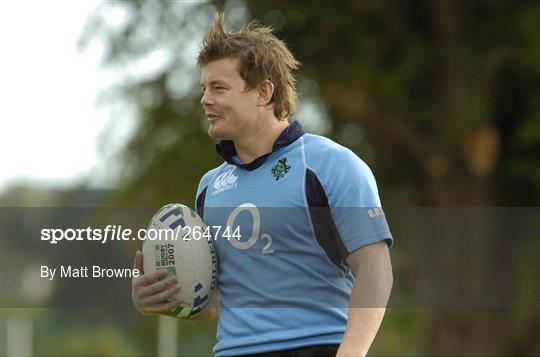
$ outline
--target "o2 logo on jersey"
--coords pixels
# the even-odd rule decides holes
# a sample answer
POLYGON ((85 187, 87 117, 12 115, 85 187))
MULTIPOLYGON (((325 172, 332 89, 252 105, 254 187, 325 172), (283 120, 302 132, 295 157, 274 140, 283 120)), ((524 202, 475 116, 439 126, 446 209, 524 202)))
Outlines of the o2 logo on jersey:
POLYGON ((236 188, 237 184, 238 176, 234 175, 234 171, 237 168, 233 166, 232 168, 220 174, 214 181, 213 186, 214 191, 212 191, 211 195, 214 196, 222 192, 227 190, 236 188))
POLYGON ((259 209, 254 204, 250 203, 244 203, 235 208, 230 214, 228 218, 226 226, 229 227, 233 227, 234 222, 236 218, 241 212, 246 211, 250 213, 253 219, 253 223, 252 232, 250 238, 246 241, 242 241, 235 239, 229 239, 230 244, 236 248, 241 250, 245 250, 250 248, 260 239, 266 240, 266 244, 262 250, 262 254, 264 255, 273 253, 275 251, 271 248, 272 242, 272 238, 270 234, 265 233, 260 236, 260 216, 259 209))

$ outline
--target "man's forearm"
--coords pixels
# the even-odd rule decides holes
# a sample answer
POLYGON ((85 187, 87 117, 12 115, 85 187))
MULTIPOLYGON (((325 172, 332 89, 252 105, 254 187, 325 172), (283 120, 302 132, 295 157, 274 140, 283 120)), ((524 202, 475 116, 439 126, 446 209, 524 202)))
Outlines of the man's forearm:
POLYGON ((337 355, 341 357, 348 356, 365 356, 375 337, 383 319, 390 294, 392 286, 392 273, 385 268, 377 269, 364 269, 361 274, 358 274, 354 285, 349 303, 348 318, 348 323, 343 340, 337 355))
POLYGON ((342 342, 339 349, 337 356, 344 357, 348 356, 362 357, 366 355, 376 335, 382 321, 385 312, 385 308, 349 308, 349 322, 342 342))

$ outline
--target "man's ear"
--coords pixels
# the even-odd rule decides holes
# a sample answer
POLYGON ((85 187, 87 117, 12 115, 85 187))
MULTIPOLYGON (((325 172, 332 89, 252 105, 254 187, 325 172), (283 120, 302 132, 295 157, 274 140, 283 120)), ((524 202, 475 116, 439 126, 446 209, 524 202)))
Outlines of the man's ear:
POLYGON ((258 98, 257 98, 259 106, 265 106, 269 105, 272 99, 274 92, 274 87, 273 83, 269 80, 264 80, 259 86, 258 98))

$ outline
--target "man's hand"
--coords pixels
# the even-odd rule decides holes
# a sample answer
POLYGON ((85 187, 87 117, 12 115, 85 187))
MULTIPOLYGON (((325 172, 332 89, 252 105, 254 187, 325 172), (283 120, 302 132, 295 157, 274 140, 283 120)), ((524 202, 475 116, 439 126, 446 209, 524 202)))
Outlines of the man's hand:
MULTIPOLYGON (((135 306, 142 314, 147 315, 159 314, 168 315, 169 310, 173 309, 179 304, 179 300, 175 297, 169 301, 166 300, 175 295, 181 290, 177 278, 170 275, 165 269, 160 269, 152 273, 139 275, 138 277, 133 277, 132 282, 132 299, 135 306)), ((142 253, 139 249, 135 255, 133 269, 137 269, 142 273, 143 257, 142 253)))

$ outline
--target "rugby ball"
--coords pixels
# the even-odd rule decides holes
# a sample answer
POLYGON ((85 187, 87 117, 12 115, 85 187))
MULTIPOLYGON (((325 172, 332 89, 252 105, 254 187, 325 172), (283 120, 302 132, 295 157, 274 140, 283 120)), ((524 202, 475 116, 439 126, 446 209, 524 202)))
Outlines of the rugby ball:
POLYGON ((143 269, 145 274, 161 269, 166 269, 171 274, 178 278, 180 286, 180 292, 176 295, 181 302, 176 308, 170 311, 170 315, 181 319, 193 316, 202 311, 210 300, 212 289, 216 286, 217 274, 217 265, 215 249, 207 226, 196 212, 187 206, 175 203, 164 206, 154 215, 149 224, 146 233, 146 238, 143 243, 143 269))

